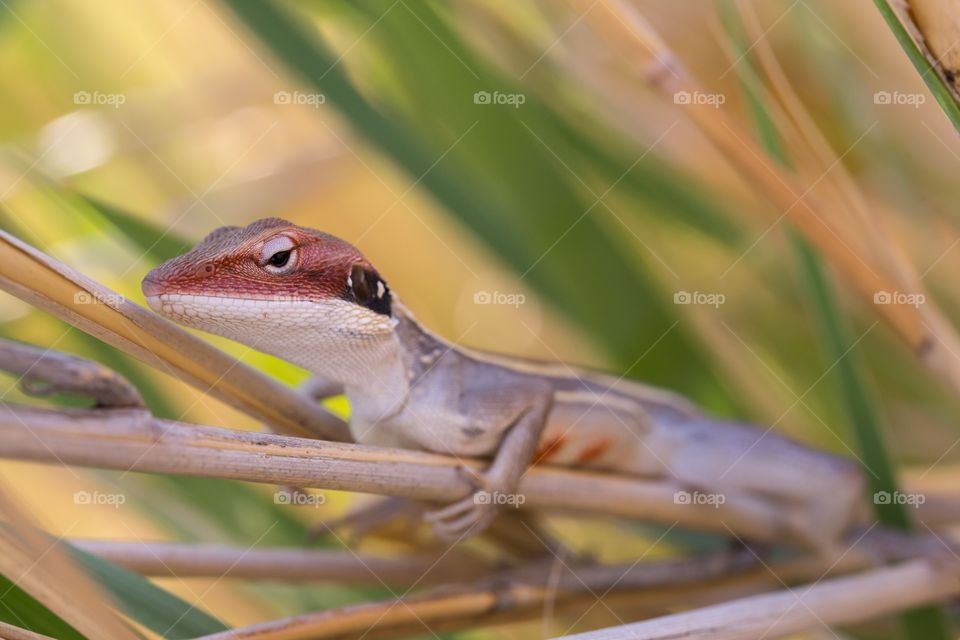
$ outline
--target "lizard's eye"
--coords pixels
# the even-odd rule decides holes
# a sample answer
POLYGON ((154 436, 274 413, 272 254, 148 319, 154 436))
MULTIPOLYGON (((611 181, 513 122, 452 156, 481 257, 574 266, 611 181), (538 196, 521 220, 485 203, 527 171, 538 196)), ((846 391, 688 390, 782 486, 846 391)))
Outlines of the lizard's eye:
POLYGON ((288 263, 291 255, 291 251, 281 251, 274 254, 268 261, 268 265, 278 268, 285 267, 288 263))
POLYGON ((279 236, 266 241, 261 251, 260 266, 270 273, 281 275, 291 272, 296 266, 298 255, 298 250, 293 240, 286 236, 279 236))

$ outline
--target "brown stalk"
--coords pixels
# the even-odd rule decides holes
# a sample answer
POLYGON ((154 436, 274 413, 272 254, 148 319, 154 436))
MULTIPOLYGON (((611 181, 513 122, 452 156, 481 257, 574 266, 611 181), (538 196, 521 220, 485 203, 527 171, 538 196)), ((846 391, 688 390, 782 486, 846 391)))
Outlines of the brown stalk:
POLYGON ((960 79, 960 50, 957 45, 960 40, 960 19, 958 15, 956 3, 951 0, 895 0, 891 4, 920 49, 936 71, 944 80, 954 99, 960 102, 960 89, 957 84, 960 79))
POLYGON ((376 556, 345 551, 318 549, 233 547, 224 545, 159 542, 141 542, 81 539, 68 541, 73 546, 145 576, 186 578, 193 577, 206 577, 299 582, 307 581, 328 582, 343 585, 408 586, 416 579, 425 586, 445 582, 460 581, 489 574, 491 569, 464 555, 452 552, 441 555, 404 555, 400 557, 376 556))
POLYGON ((2 622, 0 622, 0 639, 5 640, 57 640, 52 637, 40 634, 2 622))
POLYGON ((701 609, 640 622, 564 637, 570 640, 618 640, 625 639, 664 640, 680 638, 687 640, 753 640, 759 637, 772 638, 834 626, 854 624, 928 603, 937 602, 960 593, 960 581, 956 572, 936 568, 927 561, 915 560, 895 566, 870 570, 856 575, 829 579, 798 587, 745 598, 701 609))
MULTIPOLYGON (((429 631, 439 633, 541 618, 546 602, 552 600, 565 619, 578 623, 592 611, 613 613, 619 622, 663 614, 681 606, 703 606, 766 591, 799 580, 820 580, 829 575, 872 567, 884 559, 898 557, 899 549, 881 550, 879 554, 862 554, 853 549, 836 561, 806 556, 764 565, 748 551, 621 566, 563 566, 557 589, 549 588, 543 566, 522 572, 505 572, 493 581, 483 581, 473 585, 447 586, 424 593, 273 620, 206 637, 201 640, 336 640, 350 638, 390 638, 429 631)), ((881 548, 869 534, 858 539, 854 545, 881 548)), ((904 541, 892 540, 887 544, 898 546, 904 541)))
POLYGON ((552 598, 563 604, 565 614, 582 613, 595 607, 599 592, 612 601, 620 594, 632 594, 632 616, 638 611, 636 596, 647 593, 657 602, 650 611, 662 611, 664 606, 659 600, 666 591, 676 596, 678 590, 690 587, 697 590, 719 577, 742 572, 757 563, 746 550, 736 554, 727 553, 686 559, 618 566, 574 568, 563 570, 559 593, 545 585, 550 568, 541 568, 518 580, 516 572, 506 572, 494 579, 473 585, 450 585, 414 596, 396 598, 274 620, 203 637, 203 640, 249 639, 268 640, 324 640, 355 637, 386 638, 415 633, 458 630, 538 617, 546 600, 552 598))
MULTIPOLYGON (((473 488, 460 469, 465 465, 480 467, 484 463, 410 450, 394 449, 247 432, 156 419, 143 410, 53 410, 0 403, 0 457, 4 458, 111 469, 233 479, 274 485, 361 492, 445 503, 468 494, 473 488)), ((571 512, 632 518, 654 523, 738 536, 754 541, 807 544, 807 539, 795 539, 785 525, 786 515, 772 504, 744 495, 729 495, 723 505, 676 504, 674 493, 685 488, 668 479, 648 479, 551 467, 532 467, 518 489, 525 499, 524 509, 571 512)), ((917 518, 924 522, 928 509, 931 516, 928 526, 940 525, 958 512, 951 496, 940 496, 917 509, 917 518)))
MULTIPOLYGON (((131 471, 225 478, 272 484, 363 492, 448 503, 474 490, 459 468, 480 463, 410 450, 399 450, 238 431, 158 420, 143 411, 117 410, 84 410, 56 411, 13 405, 0 405, 0 457, 131 471)), ((651 480, 557 468, 533 467, 525 477, 518 491, 525 497, 524 509, 557 510, 618 516, 728 535, 731 531, 747 539, 758 541, 791 540, 790 534, 784 530, 785 515, 768 502, 742 495, 730 495, 722 506, 677 504, 673 495, 684 488, 669 480, 651 480)))

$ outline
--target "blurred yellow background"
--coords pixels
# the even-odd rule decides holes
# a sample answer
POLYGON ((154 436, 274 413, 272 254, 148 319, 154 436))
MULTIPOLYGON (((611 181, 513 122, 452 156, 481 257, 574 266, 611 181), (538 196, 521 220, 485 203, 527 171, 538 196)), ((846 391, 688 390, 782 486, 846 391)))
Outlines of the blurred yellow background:
MULTIPOLYGON (((583 364, 674 386, 717 412, 735 414, 845 455, 853 442, 817 339, 782 224, 769 225, 752 212, 769 206, 696 131, 677 105, 664 102, 622 73, 630 62, 603 48, 577 6, 561 2, 504 3, 498 0, 315 2, 285 4, 306 28, 321 33, 334 64, 318 73, 322 82, 341 76, 431 154, 425 172, 413 172, 384 150, 327 94, 307 89, 222 3, 189 0, 6 2, 0 10, 0 227, 141 304, 140 278, 157 263, 156 249, 80 196, 106 203, 165 235, 165 242, 195 241, 213 229, 275 215, 343 237, 360 247, 424 324, 457 343, 526 357, 583 364), (441 173, 479 206, 474 214, 459 213, 429 180, 441 173), (521 106, 477 105, 472 92, 499 89, 528 97, 521 106), (675 305, 675 292, 721 292, 726 302, 718 308, 675 305), (521 305, 477 304, 482 292, 520 294, 521 305), (590 320, 623 314, 608 326, 590 320), (509 86, 490 85, 491 78, 507 78, 509 86), (685 352, 669 346, 682 335, 685 352)), ((919 104, 877 104, 876 92, 925 93, 922 85, 878 15, 862 2, 755 2, 764 35, 805 104, 862 190, 877 221, 898 239, 940 305, 960 312, 956 171, 960 142, 932 99, 919 104)), ((121 539, 163 539, 295 543, 270 531, 270 511, 250 511, 248 497, 228 505, 230 489, 193 502, 203 481, 183 481, 176 490, 156 478, 3 461, 0 478, 37 521, 56 536, 121 539), (121 506, 75 504, 74 494, 82 491, 124 494, 121 506)), ((840 303, 853 319, 859 357, 866 365, 888 423, 894 456, 923 476, 933 463, 941 471, 957 458, 956 403, 839 283, 840 303)), ((133 362, 1 292, 0 327, 4 336, 97 359, 136 377, 159 414, 190 422, 246 429, 260 428, 252 419, 173 379, 133 362)), ((712 3, 646 0, 638 3, 672 49, 724 102, 728 117, 748 120, 735 56, 712 3)), ((352 602, 352 593, 317 586, 308 597, 293 587, 245 588, 230 580, 160 579, 160 584, 236 626, 303 610, 310 603, 352 602)), ((217 345, 291 384, 304 380, 303 371, 212 337, 217 345)), ((322 515, 341 514, 351 498, 332 494, 322 515)), ((528 637, 540 624, 497 631, 496 638, 528 637)), ((612 525, 604 535, 628 545, 644 545, 612 525)), ((3 378, 3 400, 32 403, 3 378)), ((291 518, 308 523, 319 516, 314 510, 287 508, 291 518)), ((571 538, 591 537, 567 522, 571 538)), ((269 503, 270 488, 249 489, 269 503)))

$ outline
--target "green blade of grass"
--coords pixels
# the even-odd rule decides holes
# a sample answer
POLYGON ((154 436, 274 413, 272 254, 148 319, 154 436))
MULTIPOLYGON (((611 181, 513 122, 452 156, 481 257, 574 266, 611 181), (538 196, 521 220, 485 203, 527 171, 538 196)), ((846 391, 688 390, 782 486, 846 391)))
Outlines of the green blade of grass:
MULTIPOLYGON (((827 272, 819 255, 798 233, 791 232, 790 236, 802 275, 807 284, 821 341, 837 380, 838 394, 848 423, 852 428, 870 486, 870 493, 885 492, 892 496, 898 491, 897 476, 883 437, 884 425, 856 356, 851 351, 853 341, 846 321, 836 302, 827 272)), ((757 132, 766 151, 782 165, 789 167, 791 163, 775 125, 765 105, 761 86, 738 14, 729 0, 721 4, 723 22, 737 54, 742 57, 738 71, 757 132)), ((912 610, 902 615, 901 619, 908 638, 912 640, 948 640, 954 637, 949 619, 943 607, 929 606, 912 610)), ((885 525, 905 530, 912 527, 904 506, 894 501, 874 501, 874 511, 878 521, 885 525)))
MULTIPOLYGON (((60 544, 110 596, 115 604, 131 619, 168 640, 181 640, 228 630, 223 623, 135 573, 73 547, 64 541, 51 539, 51 544, 60 544)), ((16 626, 64 640, 84 640, 83 635, 5 577, 0 576, 0 620, 16 626)))
MULTIPOLYGON (((849 351, 852 344, 849 331, 838 309, 821 260, 812 248, 796 236, 795 243, 801 267, 809 286, 820 334, 825 344, 825 350, 834 361, 842 404, 856 439, 857 447, 867 472, 871 496, 880 493, 895 495, 899 492, 896 472, 883 437, 883 423, 856 359, 849 351)), ((903 613, 901 619, 908 639, 915 640, 948 640, 955 637, 949 617, 941 606, 926 606, 903 613)), ((913 528, 904 506, 896 501, 874 501, 874 512, 878 521, 887 526, 908 530, 913 528)))
MULTIPOLYGON (((657 276, 639 265, 635 257, 610 242, 609 232, 596 217, 604 211, 579 178, 598 175, 577 164, 584 159, 557 141, 563 138, 545 106, 529 94, 522 113, 474 104, 472 95, 479 90, 516 91, 515 84, 473 56, 437 16, 431 4, 402 4, 385 14, 383 5, 358 2, 371 26, 363 46, 374 43, 397 48, 383 62, 399 80, 391 84, 395 95, 377 96, 376 106, 359 92, 323 43, 272 1, 223 0, 233 13, 292 74, 325 96, 327 104, 337 109, 358 134, 373 144, 437 199, 450 214, 473 231, 531 286, 602 346, 614 361, 625 369, 649 351, 629 374, 702 397, 706 389, 718 398, 725 395, 712 367, 686 328, 675 326, 676 314, 657 276), (425 87, 424 66, 430 66, 433 82, 425 87)), ((347 11, 350 4, 333 3, 347 11)), ((631 165, 624 161, 621 174, 631 165)))
POLYGON ((147 221, 141 219, 118 207, 88 196, 80 195, 78 199, 98 213, 154 261, 158 263, 168 260, 189 250, 195 244, 179 236, 169 229, 165 230, 147 221))
POLYGON ((0 576, 0 621, 37 633, 53 637, 59 640, 86 640, 84 636, 4 576, 0 576))
POLYGON ((106 589, 126 615, 168 640, 182 640, 229 630, 222 622, 133 572, 63 543, 89 574, 106 589))
POLYGON ((956 130, 960 133, 960 106, 940 75, 930 62, 892 8, 888 0, 873 0, 879 11, 907 56, 956 130))

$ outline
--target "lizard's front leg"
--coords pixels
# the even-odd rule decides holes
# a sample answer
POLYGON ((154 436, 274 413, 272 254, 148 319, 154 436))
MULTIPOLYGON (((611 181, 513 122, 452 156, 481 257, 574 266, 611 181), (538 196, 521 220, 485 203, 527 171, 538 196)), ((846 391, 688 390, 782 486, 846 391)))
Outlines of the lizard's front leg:
POLYGON ((319 376, 313 376, 301 385, 300 391, 315 401, 319 402, 329 398, 343 394, 344 390, 343 384, 325 379, 319 376))
POLYGON ((428 512, 423 518, 431 524, 436 535, 444 540, 456 541, 473 535, 485 529, 497 514, 499 496, 516 498, 516 490, 535 453, 553 401, 553 395, 551 391, 537 394, 529 406, 515 421, 504 436, 491 465, 481 473, 470 472, 476 490, 470 495, 436 511, 428 512))

